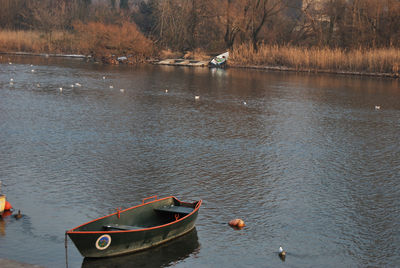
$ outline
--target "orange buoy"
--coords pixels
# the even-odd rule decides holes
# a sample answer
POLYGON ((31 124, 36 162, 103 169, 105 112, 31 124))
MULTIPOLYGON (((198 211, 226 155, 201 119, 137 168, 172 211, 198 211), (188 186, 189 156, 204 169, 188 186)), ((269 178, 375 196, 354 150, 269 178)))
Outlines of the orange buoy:
POLYGON ((9 211, 4 211, 1 215, 0 213, 0 218, 5 218, 13 214, 12 213, 12 212, 8 210, 9 211))
POLYGON ((4 210, 7 211, 7 210, 11 210, 12 208, 11 204, 7 201, 6 200, 4 210))
POLYGON ((232 227, 237 229, 241 229, 246 226, 245 225, 245 224, 243 220, 239 219, 233 219, 235 220, 231 220, 228 224, 232 227))

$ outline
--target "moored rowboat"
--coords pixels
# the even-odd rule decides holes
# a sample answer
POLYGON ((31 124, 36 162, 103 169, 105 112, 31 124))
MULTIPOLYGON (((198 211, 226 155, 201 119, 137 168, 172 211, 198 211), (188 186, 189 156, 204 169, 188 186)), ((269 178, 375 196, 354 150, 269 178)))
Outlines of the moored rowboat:
POLYGON ((143 199, 142 204, 99 218, 74 228, 66 232, 82 255, 86 257, 109 257, 133 252, 146 249, 168 241, 183 235, 187 233, 194 228, 195 223, 202 200, 191 203, 183 202, 172 196, 160 199, 155 196, 143 199), (152 201, 146 202, 150 199, 155 199, 152 201))

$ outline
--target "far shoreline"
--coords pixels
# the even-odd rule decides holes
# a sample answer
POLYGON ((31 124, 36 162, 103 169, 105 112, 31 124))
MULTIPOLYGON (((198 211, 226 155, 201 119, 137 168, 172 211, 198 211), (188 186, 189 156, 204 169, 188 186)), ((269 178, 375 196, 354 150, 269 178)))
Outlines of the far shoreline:
MULTIPOLYGON (((296 68, 284 66, 251 65, 228 64, 228 68, 241 69, 265 70, 270 71, 283 72, 298 73, 321 74, 344 75, 349 76, 370 77, 387 78, 391 78, 396 79, 400 78, 400 73, 382 73, 360 72, 349 71, 341 70, 312 69, 302 68, 296 68)), ((44 53, 22 52, 8 52, 0 51, 0 55, 27 56, 44 57, 65 58, 88 59, 93 59, 91 55, 74 54, 44 53)), ((147 64, 154 64, 167 59, 149 59, 144 62, 147 64)), ((209 68, 206 66, 189 66, 181 65, 176 67, 206 68, 209 68)), ((115 65, 113 64, 108 64, 103 62, 102 64, 107 65, 115 65)), ((121 63, 121 65, 126 65, 128 64, 121 63)), ((135 63, 138 64, 143 64, 141 63, 135 63)))

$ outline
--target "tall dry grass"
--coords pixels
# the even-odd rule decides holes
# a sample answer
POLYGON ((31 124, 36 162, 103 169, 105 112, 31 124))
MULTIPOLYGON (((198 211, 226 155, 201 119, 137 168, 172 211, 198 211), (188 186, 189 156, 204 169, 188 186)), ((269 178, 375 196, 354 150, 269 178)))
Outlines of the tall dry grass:
POLYGON ((0 33, 0 52, 20 52, 43 53, 74 53, 78 50, 76 46, 76 40, 75 36, 68 32, 56 31, 45 33, 37 31, 25 31, 21 30, 17 31, 2 30, 0 33))
POLYGON ((94 55, 98 57, 106 56, 114 54, 118 56, 130 55, 136 61, 142 61, 154 53, 153 42, 145 37, 137 28, 135 24, 127 22, 120 25, 108 25, 96 22, 85 24, 78 22, 74 24, 74 31, 54 31, 45 33, 37 31, 8 31, 6 30, 0 31, 0 52, 21 52, 44 53, 75 53, 89 55, 94 55))
POLYGON ((359 49, 347 51, 342 49, 318 48, 304 48, 288 46, 266 45, 261 45, 256 52, 251 44, 244 44, 237 47, 231 52, 230 63, 234 65, 277 66, 282 66, 292 68, 296 70, 319 70, 334 71, 338 72, 342 71, 372 73, 389 73, 398 74, 400 70, 400 49, 396 48, 366 49, 359 49))

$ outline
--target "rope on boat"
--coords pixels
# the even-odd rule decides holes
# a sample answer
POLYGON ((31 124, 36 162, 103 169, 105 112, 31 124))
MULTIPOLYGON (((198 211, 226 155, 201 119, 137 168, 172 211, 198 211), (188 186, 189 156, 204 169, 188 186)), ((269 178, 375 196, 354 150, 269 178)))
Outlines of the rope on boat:
POLYGON ((65 250, 66 264, 66 268, 68 268, 68 243, 67 230, 65 233, 65 250))

